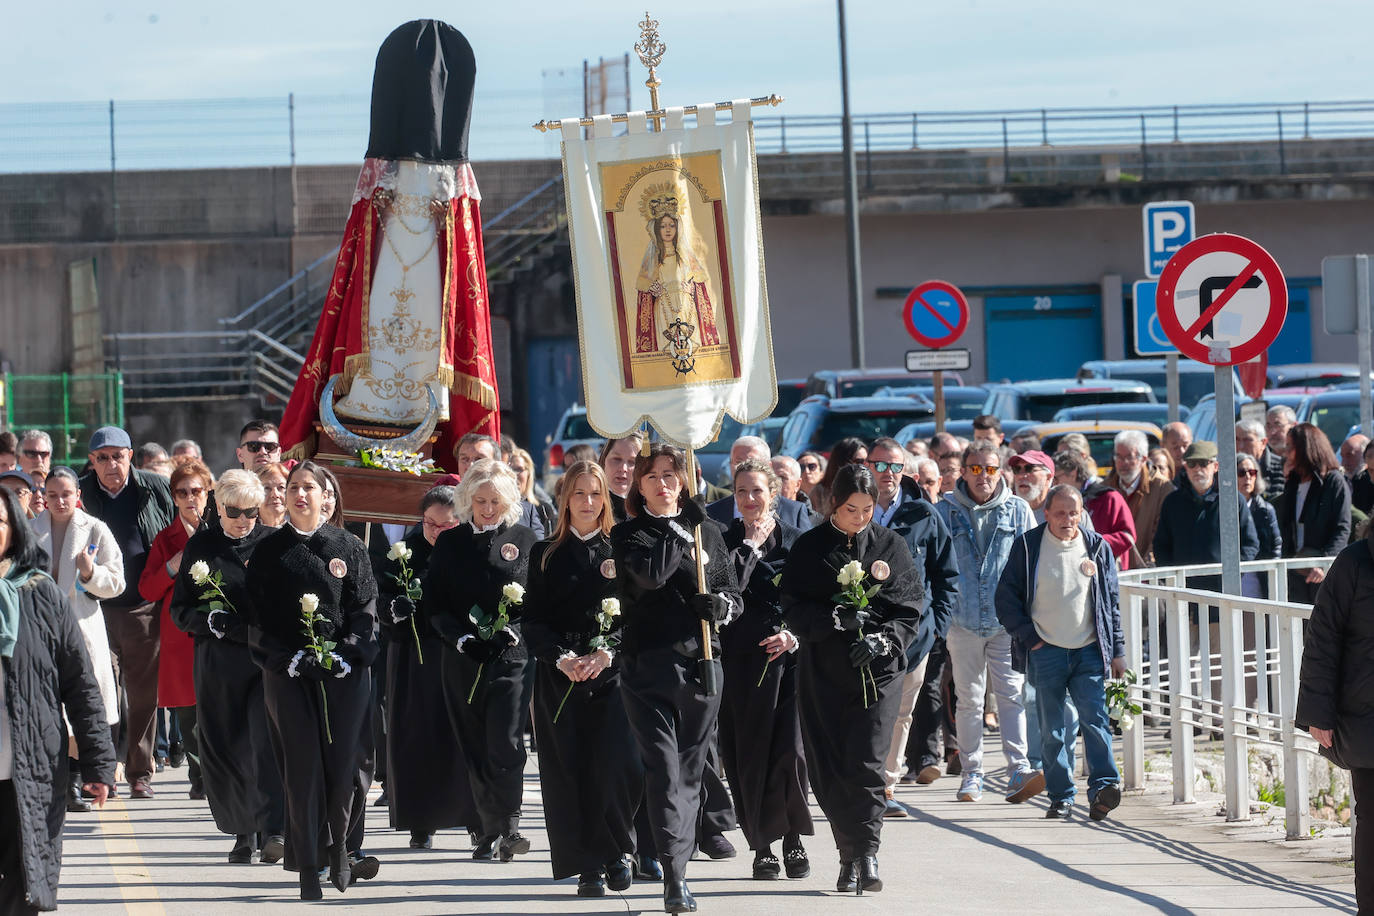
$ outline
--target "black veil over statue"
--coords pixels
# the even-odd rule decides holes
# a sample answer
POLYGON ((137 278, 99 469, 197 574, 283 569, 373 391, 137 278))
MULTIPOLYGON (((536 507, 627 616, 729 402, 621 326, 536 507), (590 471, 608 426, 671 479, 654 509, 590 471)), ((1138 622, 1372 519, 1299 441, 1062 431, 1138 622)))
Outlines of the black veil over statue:
POLYGON ((408 22, 394 30, 383 43, 377 54, 372 91, 370 136, 366 157, 391 160, 403 159, 436 162, 466 161, 476 70, 474 51, 462 33, 440 20, 423 19, 408 22))

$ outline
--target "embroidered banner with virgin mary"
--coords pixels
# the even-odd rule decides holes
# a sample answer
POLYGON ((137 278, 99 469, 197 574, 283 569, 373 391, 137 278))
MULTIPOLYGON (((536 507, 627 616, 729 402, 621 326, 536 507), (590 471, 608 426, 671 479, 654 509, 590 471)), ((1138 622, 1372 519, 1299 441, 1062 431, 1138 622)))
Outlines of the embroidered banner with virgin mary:
POLYGON ((629 133, 613 137, 610 116, 596 117, 588 139, 575 118, 562 121, 564 174, 574 266, 588 422, 602 435, 618 437, 649 421, 669 443, 698 448, 713 440, 725 412, 745 424, 767 416, 776 401, 750 106, 744 101, 732 104, 730 121, 717 125, 715 106, 700 105, 695 126, 686 126, 683 108, 667 108, 665 130, 650 132, 644 111, 629 114, 629 133))

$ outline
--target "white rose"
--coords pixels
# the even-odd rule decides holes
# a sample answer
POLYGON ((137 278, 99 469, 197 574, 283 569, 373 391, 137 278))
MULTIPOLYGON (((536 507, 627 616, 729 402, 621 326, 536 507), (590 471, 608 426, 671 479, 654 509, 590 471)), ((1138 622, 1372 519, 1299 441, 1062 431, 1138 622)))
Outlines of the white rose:
POLYGON ((387 558, 393 561, 408 561, 411 557, 412 551, 404 541, 397 541, 392 544, 387 554, 387 558))
POLYGON ((192 581, 198 584, 203 584, 208 580, 210 572, 208 565, 205 561, 201 560, 192 564, 189 573, 192 581))
POLYGON ((616 598, 612 597, 601 600, 601 613, 611 617, 615 617, 620 615, 620 601, 616 598))
POLYGON ((838 583, 842 586, 848 587, 860 581, 863 574, 862 566, 858 560, 851 560, 842 567, 837 577, 838 583))
POLYGON ((502 592, 503 596, 508 603, 519 604, 523 601, 524 587, 517 583, 509 583, 503 587, 502 592))
POLYGON ((318 596, 313 593, 306 593, 300 597, 300 604, 303 611, 308 614, 314 614, 318 608, 319 602, 318 596))
POLYGON ((1120 729, 1124 731, 1130 729, 1133 723, 1133 716, 1129 713, 1123 713, 1118 722, 1120 729))

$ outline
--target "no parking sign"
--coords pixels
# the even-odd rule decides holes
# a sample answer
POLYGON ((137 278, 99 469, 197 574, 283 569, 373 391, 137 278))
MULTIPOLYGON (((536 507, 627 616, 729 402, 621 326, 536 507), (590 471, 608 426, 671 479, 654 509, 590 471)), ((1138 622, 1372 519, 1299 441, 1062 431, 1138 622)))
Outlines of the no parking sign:
POLYGON ((909 334, 920 344, 937 349, 956 342, 965 330, 969 320, 969 306, 962 292, 955 285, 939 280, 931 280, 922 283, 913 289, 905 301, 903 312, 904 322, 909 334))

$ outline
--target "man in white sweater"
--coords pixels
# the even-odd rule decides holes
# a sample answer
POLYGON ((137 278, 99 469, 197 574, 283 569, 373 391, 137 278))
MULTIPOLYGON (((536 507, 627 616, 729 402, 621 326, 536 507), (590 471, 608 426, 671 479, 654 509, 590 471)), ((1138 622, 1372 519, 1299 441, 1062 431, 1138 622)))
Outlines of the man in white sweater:
POLYGON ((1097 534, 1080 526, 1083 516, 1082 496, 1074 486, 1055 486, 1045 500, 1045 523, 1016 538, 999 584, 995 600, 998 618, 1015 641, 1014 662, 1022 662, 1038 695, 1046 791, 1051 803, 1047 818, 1068 819, 1072 815, 1075 790, 1070 764, 1073 736, 1067 733, 1064 716, 1066 700, 1070 697, 1078 710, 1089 770, 1088 791, 1091 819, 1101 820, 1120 803, 1119 775, 1112 756, 1111 727, 1105 701, 1105 678, 1124 675, 1124 641, 1117 595, 1117 568, 1110 546, 1097 534))

